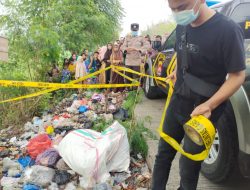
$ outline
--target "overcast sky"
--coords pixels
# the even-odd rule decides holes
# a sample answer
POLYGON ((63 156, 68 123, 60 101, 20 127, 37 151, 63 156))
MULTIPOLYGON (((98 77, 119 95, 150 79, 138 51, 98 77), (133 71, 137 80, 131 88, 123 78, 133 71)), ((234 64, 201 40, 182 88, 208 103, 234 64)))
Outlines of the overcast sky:
POLYGON ((149 26, 153 23, 158 23, 161 21, 167 20, 170 14, 171 16, 171 11, 168 7, 167 0, 148 0, 150 1, 142 0, 121 0, 122 5, 125 11, 125 16, 123 20, 123 25, 122 23, 123 30, 121 35, 123 36, 130 32, 130 24, 135 22, 140 24, 140 30, 142 30, 146 29, 149 24, 149 26))

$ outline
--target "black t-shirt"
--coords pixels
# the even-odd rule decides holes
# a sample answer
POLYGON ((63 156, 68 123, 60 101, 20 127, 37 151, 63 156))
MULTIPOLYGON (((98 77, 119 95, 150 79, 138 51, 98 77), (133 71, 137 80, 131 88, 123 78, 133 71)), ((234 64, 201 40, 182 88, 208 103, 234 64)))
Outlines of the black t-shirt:
MULTIPOLYGON (((245 69, 245 60, 243 31, 241 30, 240 26, 233 21, 229 18, 219 13, 217 13, 203 24, 197 27, 193 27, 189 24, 186 28, 187 33, 188 55, 188 63, 189 67, 187 71, 192 74, 207 82, 217 85, 221 86, 225 81, 227 74, 241 71, 245 69)), ((177 58, 178 69, 177 70, 177 81, 175 86, 175 90, 181 87, 183 83, 183 73, 181 65, 182 60, 182 56, 181 37, 183 35, 184 27, 182 26, 177 26, 176 32, 177 40, 176 44, 177 58)))

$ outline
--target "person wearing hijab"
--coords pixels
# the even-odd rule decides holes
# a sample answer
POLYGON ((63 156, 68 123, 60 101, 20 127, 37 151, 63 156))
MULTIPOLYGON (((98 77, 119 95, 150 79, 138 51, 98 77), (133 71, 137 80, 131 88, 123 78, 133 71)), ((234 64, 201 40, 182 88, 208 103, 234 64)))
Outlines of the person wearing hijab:
POLYGON ((83 52, 79 58, 78 56, 78 59, 76 63, 76 67, 75 78, 76 80, 82 77, 87 75, 87 71, 85 63, 86 58, 86 54, 84 53, 83 52))
MULTIPOLYGON (((111 65, 118 66, 123 66, 123 54, 119 47, 119 44, 115 43, 113 47, 113 50, 111 55, 110 58, 111 65)), ((111 76, 110 83, 113 84, 124 84, 124 78, 115 72, 114 73, 111 69, 111 76)), ((125 89, 123 88, 114 88, 113 91, 116 92, 120 91, 121 92, 125 89)))
MULTIPOLYGON (((105 68, 109 67, 111 63, 110 61, 110 57, 112 53, 112 49, 113 47, 111 43, 108 43, 107 46, 107 50, 104 56, 103 61, 105 65, 105 68)), ((105 75, 105 80, 106 84, 109 84, 110 82, 110 73, 111 73, 110 69, 105 72, 106 77, 105 75)))

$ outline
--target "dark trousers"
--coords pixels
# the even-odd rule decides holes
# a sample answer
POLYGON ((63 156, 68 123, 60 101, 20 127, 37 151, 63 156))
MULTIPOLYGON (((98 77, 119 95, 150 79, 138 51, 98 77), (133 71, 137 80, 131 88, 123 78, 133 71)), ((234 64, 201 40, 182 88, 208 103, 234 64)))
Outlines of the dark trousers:
POLYGON ((111 74, 111 69, 105 71, 106 73, 106 84, 110 84, 111 74))
MULTIPOLYGON (((177 95, 173 95, 169 106, 167 111, 165 120, 164 122, 163 131, 173 138, 180 144, 184 137, 184 142, 183 149, 187 152, 192 154, 196 154, 201 152, 204 150, 204 146, 199 146, 194 143, 186 136, 184 131, 183 126, 190 118, 189 114, 190 115, 193 110, 195 106, 194 102, 185 100, 177 95)), ((169 175, 172 162, 176 154, 176 150, 174 149, 167 143, 161 138, 159 142, 158 153, 155 162, 153 173, 152 186, 152 190, 165 190, 169 175)), ((180 190, 195 190, 197 187, 201 165, 202 162, 198 161, 194 161, 187 158, 182 155, 179 161, 180 173, 181 180, 180 183, 180 190)), ((212 122, 216 120, 219 117, 211 117, 212 122)))

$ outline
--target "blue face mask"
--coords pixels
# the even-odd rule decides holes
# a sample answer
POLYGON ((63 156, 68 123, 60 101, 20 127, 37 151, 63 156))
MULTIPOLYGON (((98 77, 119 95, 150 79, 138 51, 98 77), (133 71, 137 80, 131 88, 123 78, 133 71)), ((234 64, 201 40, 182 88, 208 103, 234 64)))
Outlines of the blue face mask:
POLYGON ((138 31, 132 31, 132 37, 137 37, 138 35, 138 31))
POLYGON ((192 9, 188 10, 186 10, 178 12, 172 12, 173 16, 175 20, 178 25, 183 25, 185 26, 193 22, 198 18, 200 12, 198 9, 197 13, 195 13, 194 8, 196 5, 198 1, 199 0, 196 0, 196 2, 192 9))

